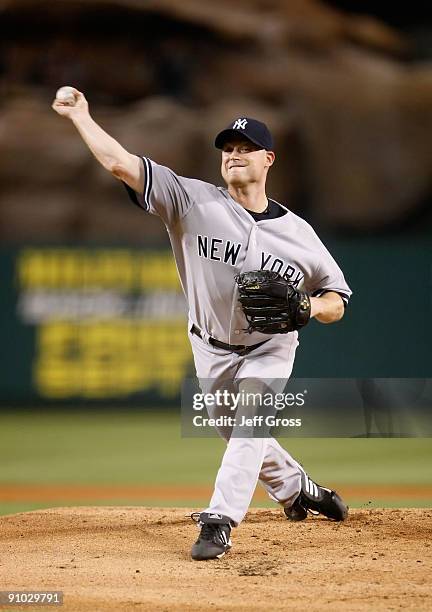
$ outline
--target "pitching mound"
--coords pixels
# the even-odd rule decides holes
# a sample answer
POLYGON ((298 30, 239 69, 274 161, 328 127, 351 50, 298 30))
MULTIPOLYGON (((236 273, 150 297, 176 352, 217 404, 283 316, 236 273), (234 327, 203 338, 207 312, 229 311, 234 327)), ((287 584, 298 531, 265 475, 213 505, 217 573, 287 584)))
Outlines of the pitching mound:
POLYGON ((322 518, 311 517, 301 523, 288 523, 279 510, 251 510, 241 528, 234 530, 232 551, 221 560, 196 563, 189 558, 190 547, 197 534, 197 528, 187 516, 187 509, 123 507, 81 507, 51 509, 7 516, 0 519, 0 582, 2 590, 63 590, 64 596, 63 611, 150 610, 297 610, 301 611, 342 610, 432 610, 432 588, 430 579, 432 568, 432 509, 353 510, 345 523, 334 523, 322 518))

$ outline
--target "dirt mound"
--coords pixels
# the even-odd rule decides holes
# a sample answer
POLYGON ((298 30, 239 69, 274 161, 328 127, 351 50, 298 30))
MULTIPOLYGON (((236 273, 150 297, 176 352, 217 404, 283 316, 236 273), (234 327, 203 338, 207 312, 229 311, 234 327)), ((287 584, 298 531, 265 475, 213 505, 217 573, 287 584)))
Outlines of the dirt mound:
POLYGON ((432 561, 432 509, 395 509, 353 510, 345 523, 335 523, 319 517, 311 517, 301 523, 288 523, 279 510, 251 510, 243 524, 233 534, 234 549, 220 561, 194 562, 189 557, 190 546, 198 531, 188 516, 188 509, 127 507, 80 507, 76 508, 57 508, 7 516, 0 519, 0 588, 14 590, 63 590, 64 596, 63 611, 148 610, 309 610, 417 610, 432 609, 432 588, 430 580, 432 561))

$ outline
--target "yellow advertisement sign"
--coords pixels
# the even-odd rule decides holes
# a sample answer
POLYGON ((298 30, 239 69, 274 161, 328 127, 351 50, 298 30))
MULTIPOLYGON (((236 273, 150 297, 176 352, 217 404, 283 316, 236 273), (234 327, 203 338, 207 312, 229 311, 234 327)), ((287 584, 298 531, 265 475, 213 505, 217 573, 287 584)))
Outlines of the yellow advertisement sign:
POLYGON ((18 311, 23 322, 36 326, 35 358, 33 363, 34 383, 37 391, 42 397, 62 399, 77 397, 92 399, 124 398, 140 392, 153 391, 163 397, 172 397, 179 394, 182 381, 190 369, 192 356, 187 336, 186 319, 186 306, 171 253, 120 248, 44 248, 23 249, 18 259, 16 280, 19 290, 18 311))

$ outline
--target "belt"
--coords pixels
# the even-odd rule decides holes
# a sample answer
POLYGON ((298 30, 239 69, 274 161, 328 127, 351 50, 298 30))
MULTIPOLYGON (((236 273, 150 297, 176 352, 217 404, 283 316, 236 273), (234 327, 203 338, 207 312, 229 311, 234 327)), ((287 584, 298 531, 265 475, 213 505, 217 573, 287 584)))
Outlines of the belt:
MULTIPOLYGON (((249 346, 243 345, 234 345, 225 343, 218 340, 212 337, 209 337, 208 342, 213 346, 225 350, 236 353, 239 355, 246 355, 269 341, 267 340, 263 341, 259 343, 249 346)), ((190 330, 192 334, 196 335, 202 339, 202 335, 201 331, 198 327, 193 324, 190 330)))

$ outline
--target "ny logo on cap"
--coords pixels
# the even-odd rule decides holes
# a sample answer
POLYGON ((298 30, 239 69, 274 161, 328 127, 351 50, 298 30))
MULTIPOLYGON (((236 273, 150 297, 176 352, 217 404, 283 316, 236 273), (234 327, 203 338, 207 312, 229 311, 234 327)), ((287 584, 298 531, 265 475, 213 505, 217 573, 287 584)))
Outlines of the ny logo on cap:
POLYGON ((240 129, 244 130, 245 129, 248 122, 247 123, 247 119, 243 118, 241 119, 237 119, 234 123, 232 129, 240 129))

